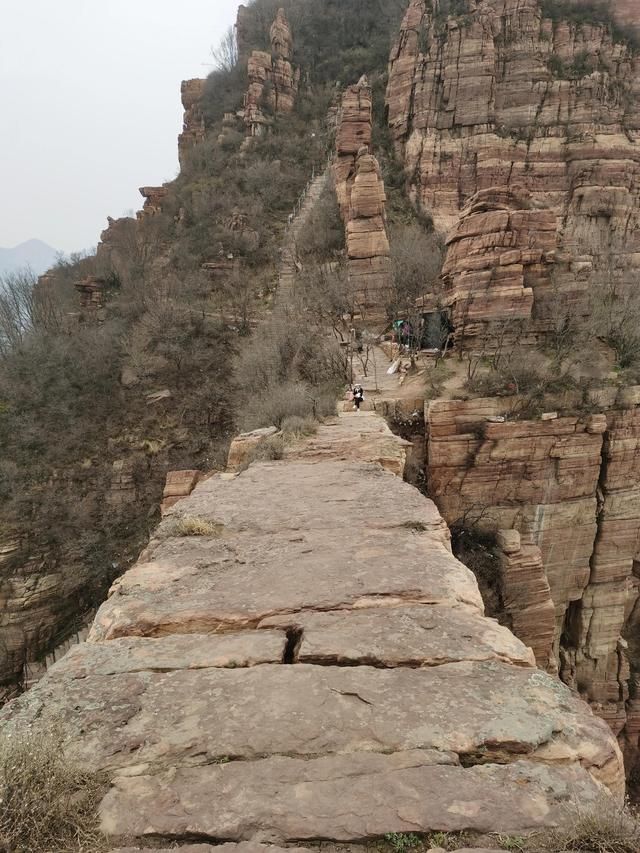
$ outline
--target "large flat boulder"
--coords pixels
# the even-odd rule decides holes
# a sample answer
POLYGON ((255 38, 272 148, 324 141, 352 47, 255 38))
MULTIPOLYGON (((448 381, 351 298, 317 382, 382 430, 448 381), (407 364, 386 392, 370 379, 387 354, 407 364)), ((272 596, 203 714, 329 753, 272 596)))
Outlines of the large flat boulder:
POLYGON ((161 541, 148 551, 147 559, 133 567, 115 585, 108 601, 100 608, 90 636, 93 641, 129 635, 157 636, 169 633, 189 633, 231 630, 255 625, 268 616, 310 610, 327 610, 393 606, 397 604, 446 604, 451 607, 466 605, 481 614, 483 605, 472 573, 454 558, 442 542, 423 531, 398 524, 394 527, 357 531, 343 525, 328 532, 312 528, 269 534, 238 534, 219 539, 191 537, 161 541))
MULTIPOLYGON (((168 762, 172 766, 253 760, 267 755, 312 756, 330 753, 396 752, 416 749, 441 751, 467 762, 510 762, 523 755, 549 763, 578 763, 598 778, 606 780, 619 759, 604 722, 584 710, 585 706, 555 679, 535 669, 495 662, 465 662, 420 669, 266 664, 246 669, 215 668, 166 672, 131 672, 111 676, 86 674, 74 655, 67 669, 61 661, 54 675, 11 706, 7 714, 17 729, 35 723, 43 711, 64 720, 71 751, 90 767, 119 769, 144 766, 156 771, 168 762)), ((90 647, 84 647, 91 660, 94 655, 90 647)))
POLYGON ((535 666, 534 654, 507 629, 470 608, 434 604, 429 607, 421 606, 371 607, 351 612, 346 619, 343 611, 316 612, 308 611, 265 619, 259 627, 280 627, 299 634, 296 659, 299 663, 369 665, 381 667, 412 667, 431 666, 460 661, 500 660, 524 666, 535 666))
POLYGON ((329 839, 346 842, 380 837, 390 832, 414 832, 426 828, 446 832, 465 831, 492 832, 498 825, 502 832, 517 834, 561 822, 569 798, 577 797, 585 809, 598 798, 598 787, 580 766, 554 768, 522 761, 507 766, 491 765, 463 768, 429 752, 413 751, 390 754, 332 755, 306 761, 285 757, 272 757, 259 761, 186 769, 155 776, 120 777, 102 804, 102 825, 107 834, 176 839, 183 837, 249 839, 277 843, 329 839))

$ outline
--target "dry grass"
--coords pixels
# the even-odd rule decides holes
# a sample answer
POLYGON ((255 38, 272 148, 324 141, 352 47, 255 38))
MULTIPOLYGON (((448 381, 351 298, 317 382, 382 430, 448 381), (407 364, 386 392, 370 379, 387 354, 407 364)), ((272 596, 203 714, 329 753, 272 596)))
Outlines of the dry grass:
POLYGON ((180 518, 171 519, 162 527, 162 531, 166 537, 187 537, 191 536, 212 537, 221 537, 223 530, 223 525, 218 522, 213 522, 205 518, 197 516, 185 516, 180 518))
POLYGON ((288 416, 283 422, 281 429, 285 443, 290 442, 316 434, 318 430, 318 422, 311 417, 288 416))
POLYGON ((531 853, 637 853, 640 849, 640 815, 628 806, 619 805, 609 797, 604 797, 594 806, 573 806, 565 827, 534 834, 529 840, 525 849, 531 853))
POLYGON ((0 849, 9 853, 100 853, 106 849, 105 840, 99 831, 97 811, 106 787, 105 780, 98 775, 67 759, 63 751, 61 737, 55 733, 31 733, 23 736, 3 735, 0 739, 0 849))

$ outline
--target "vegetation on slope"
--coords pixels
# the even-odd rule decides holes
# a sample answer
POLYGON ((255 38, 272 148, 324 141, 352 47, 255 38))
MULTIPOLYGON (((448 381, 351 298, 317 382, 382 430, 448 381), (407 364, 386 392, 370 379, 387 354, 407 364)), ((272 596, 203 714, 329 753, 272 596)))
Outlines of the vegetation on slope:
MULTIPOLYGON (((41 652, 75 628, 75 618, 103 597, 107 584, 135 558, 156 518, 166 470, 174 468, 214 468, 224 460, 228 440, 237 428, 327 411, 342 375, 343 361, 324 333, 323 318, 300 305, 287 321, 251 335, 251 328, 270 306, 277 283, 277 264, 287 217, 313 170, 326 156, 331 140, 324 122, 327 110, 336 97, 336 82, 352 83, 364 72, 384 74, 390 41, 405 6, 404 0, 372 3, 364 0, 284 0, 295 35, 295 62, 304 71, 295 113, 274 120, 272 131, 241 152, 244 127, 236 120, 223 123, 224 112, 239 109, 246 86, 246 57, 212 73, 205 98, 208 137, 191 155, 164 200, 162 212, 139 220, 119 220, 115 262, 111 265, 104 254, 60 262, 40 287, 24 279, 0 308, 0 513, 0 541, 6 548, 0 579, 35 574, 62 577, 52 605, 43 590, 41 603, 58 610, 53 622, 33 623, 26 655, 41 652), (99 314, 80 314, 74 282, 96 275, 105 280, 106 306, 99 314), (219 264, 222 272, 214 277, 201 269, 203 264, 219 264)), ((247 44, 263 48, 279 1, 255 0, 247 14, 247 44)), ((10 678, 23 662, 20 650, 3 674, 10 678)))

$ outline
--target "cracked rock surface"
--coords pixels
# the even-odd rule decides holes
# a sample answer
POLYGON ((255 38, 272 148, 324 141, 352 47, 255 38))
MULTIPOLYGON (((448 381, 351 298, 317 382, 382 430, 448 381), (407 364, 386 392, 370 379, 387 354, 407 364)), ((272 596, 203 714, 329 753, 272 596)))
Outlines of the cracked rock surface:
MULTIPOLYGON (((255 464, 237 476, 215 475, 172 508, 136 566, 118 580, 98 613, 88 643, 74 649, 34 688, 0 711, 0 723, 8 732, 63 721, 68 751, 89 767, 106 771, 112 781, 101 807, 102 828, 120 853, 154 844, 199 853, 215 848, 230 853, 277 853, 298 843, 359 844, 394 832, 456 831, 518 833, 563 822, 568 800, 578 799, 585 808, 608 790, 620 797, 624 781, 620 754, 612 733, 565 685, 535 668, 532 652, 504 628, 484 616, 475 578, 448 550, 448 531, 432 502, 371 460, 377 433, 387 459, 391 448, 386 430, 367 429, 366 459, 356 460, 361 426, 356 414, 344 413, 338 430, 340 458, 330 459, 331 428, 319 432, 317 458, 307 443, 281 461, 255 464), (195 519, 207 536, 174 536, 178 523, 195 519)), ((398 470, 402 468, 405 447, 397 445, 398 470)))

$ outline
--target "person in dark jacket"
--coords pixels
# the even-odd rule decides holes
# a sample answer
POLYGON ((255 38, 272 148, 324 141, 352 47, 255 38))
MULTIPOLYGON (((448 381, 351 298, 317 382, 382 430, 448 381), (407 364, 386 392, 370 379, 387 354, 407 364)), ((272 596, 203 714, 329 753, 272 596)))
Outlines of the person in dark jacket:
POLYGON ((360 411, 360 406, 364 399, 364 392, 361 385, 355 385, 353 391, 353 396, 354 410, 360 411))

